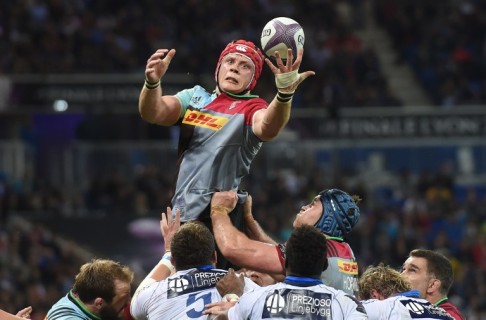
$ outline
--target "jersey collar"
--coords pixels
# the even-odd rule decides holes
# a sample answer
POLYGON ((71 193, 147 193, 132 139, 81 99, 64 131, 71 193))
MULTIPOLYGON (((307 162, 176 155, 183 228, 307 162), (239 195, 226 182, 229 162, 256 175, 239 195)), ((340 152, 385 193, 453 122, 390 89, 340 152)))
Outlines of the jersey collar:
POLYGON ((416 298, 420 298, 420 294, 418 290, 411 290, 409 291, 408 291, 396 294, 395 296, 402 296, 416 298))
POLYGON ((96 320, 102 320, 101 318, 95 315, 87 309, 86 308, 82 302, 78 299, 72 290, 70 290, 68 294, 68 299, 73 303, 84 313, 91 319, 96 320))

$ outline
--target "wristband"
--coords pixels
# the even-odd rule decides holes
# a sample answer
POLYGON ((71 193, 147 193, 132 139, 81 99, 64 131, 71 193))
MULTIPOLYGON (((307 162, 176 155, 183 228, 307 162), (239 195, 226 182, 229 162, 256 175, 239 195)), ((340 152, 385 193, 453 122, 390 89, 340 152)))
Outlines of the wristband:
POLYGON ((283 93, 279 91, 276 96, 277 101, 281 103, 287 103, 291 101, 294 94, 295 93, 283 93))
POLYGON ((145 78, 144 86, 148 89, 150 90, 155 89, 160 86, 160 78, 158 81, 154 82, 150 82, 146 79, 145 78))
POLYGON ((233 293, 228 293, 223 296, 221 301, 226 302, 238 302, 240 298, 239 296, 233 293))
MULTIPOLYGON (((298 70, 293 70, 293 71, 285 73, 275 75, 275 79, 277 88, 280 89, 287 88, 291 86, 299 80, 299 77, 298 70)), ((289 92, 292 93, 294 92, 289 92)))
POLYGON ((166 266, 170 271, 171 273, 174 269, 174 267, 171 262, 171 253, 170 251, 166 251, 164 255, 160 261, 160 263, 166 266))
POLYGON ((231 211, 231 209, 221 205, 216 205, 218 206, 212 206, 211 209, 211 213, 220 213, 226 215, 228 215, 231 211))

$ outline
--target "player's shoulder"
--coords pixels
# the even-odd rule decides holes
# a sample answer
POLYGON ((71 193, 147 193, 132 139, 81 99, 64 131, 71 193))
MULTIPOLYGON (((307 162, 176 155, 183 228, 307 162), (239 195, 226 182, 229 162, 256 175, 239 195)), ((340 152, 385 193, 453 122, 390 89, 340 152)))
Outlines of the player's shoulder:
POLYGON ((216 95, 208 91, 200 85, 196 85, 191 88, 188 88, 180 91, 175 94, 175 97, 178 98, 182 106, 186 106, 190 105, 196 108, 201 108, 214 99, 216 95))
POLYGON ((55 303, 52 307, 48 312, 45 318, 47 320, 70 320, 75 319, 88 320, 92 320, 92 318, 81 310, 67 295, 55 303))
POLYGON ((178 92, 195 92, 203 94, 204 93, 210 94, 210 92, 200 85, 197 84, 192 87, 184 89, 178 92))
POLYGON ((319 287, 323 287, 323 291, 327 292, 332 295, 332 299, 344 304, 349 304, 358 306, 362 306, 362 305, 361 301, 356 298, 355 296, 348 293, 342 290, 323 284, 319 287))
POLYGON ((371 305, 379 303, 380 303, 382 302, 379 302, 383 300, 373 299, 367 299, 363 300, 360 300, 363 305, 371 305))
POLYGON ((268 105, 269 105, 267 101, 259 97, 253 97, 247 100, 247 104, 253 107, 254 108, 260 109, 268 107, 268 105))
POLYGON ((433 304, 426 300, 422 298, 416 297, 398 296, 393 299, 389 298, 384 301, 389 300, 395 301, 396 305, 399 305, 402 309, 406 310, 409 315, 413 318, 436 319, 451 320, 455 319, 447 311, 440 307, 433 304))
POLYGON ((253 102, 251 103, 262 104, 268 104, 268 103, 265 99, 261 98, 258 96, 253 96, 247 100, 253 102))
POLYGON ((261 287, 249 278, 245 276, 243 279, 244 279, 245 285, 244 290, 245 292, 254 290, 258 288, 260 288, 261 287))
POLYGON ((210 92, 203 87, 199 85, 196 85, 192 88, 195 93, 206 95, 210 95, 213 93, 211 92, 210 92))
POLYGON ((331 293, 333 296, 338 297, 343 297, 347 295, 347 293, 342 290, 338 289, 335 288, 325 284, 321 284, 317 286, 321 289, 319 290, 325 291, 331 293))

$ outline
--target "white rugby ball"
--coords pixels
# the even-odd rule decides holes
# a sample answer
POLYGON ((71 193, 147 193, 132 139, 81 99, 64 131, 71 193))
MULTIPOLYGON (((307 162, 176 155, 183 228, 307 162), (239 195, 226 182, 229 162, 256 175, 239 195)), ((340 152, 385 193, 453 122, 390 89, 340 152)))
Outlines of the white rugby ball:
POLYGON ((305 39, 304 30, 298 22, 288 17, 277 17, 268 22, 262 30, 261 39, 261 46, 264 53, 269 57, 275 57, 275 51, 278 51, 283 60, 287 58, 287 49, 291 48, 295 60, 297 53, 304 45, 305 39))

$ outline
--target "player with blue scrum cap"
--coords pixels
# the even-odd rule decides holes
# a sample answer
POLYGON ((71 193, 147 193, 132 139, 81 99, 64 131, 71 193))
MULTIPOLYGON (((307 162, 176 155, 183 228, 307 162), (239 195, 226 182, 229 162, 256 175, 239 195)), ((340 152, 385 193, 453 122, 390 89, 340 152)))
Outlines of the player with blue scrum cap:
POLYGON ((335 189, 321 191, 318 196, 322 204, 323 209, 323 213, 315 225, 319 230, 327 236, 329 266, 327 270, 323 272, 321 277, 325 283, 333 287, 341 289, 347 292, 356 294, 358 290, 358 266, 353 251, 345 239, 357 223, 360 215, 360 211, 357 205, 358 198, 349 195, 343 191, 335 189))
MULTIPOLYGON (((352 250, 345 238, 352 230, 359 220, 360 212, 357 204, 360 200, 358 196, 351 196, 340 189, 329 189, 319 193, 310 204, 303 206, 295 218, 293 224, 294 228, 304 225, 314 226, 327 237, 327 257, 329 261, 329 267, 322 273, 321 278, 325 284, 344 291, 349 294, 357 296, 358 265, 352 250)), ((247 233, 251 235, 251 239, 232 225, 228 215, 237 201, 236 194, 232 191, 214 193, 211 205, 211 216, 213 224, 213 231, 217 243, 224 256, 234 264, 250 269, 273 274, 284 274, 285 270, 286 244, 278 244, 267 235, 253 218, 251 211, 251 196, 248 197, 248 203, 245 208, 245 217, 247 225, 247 233)))

